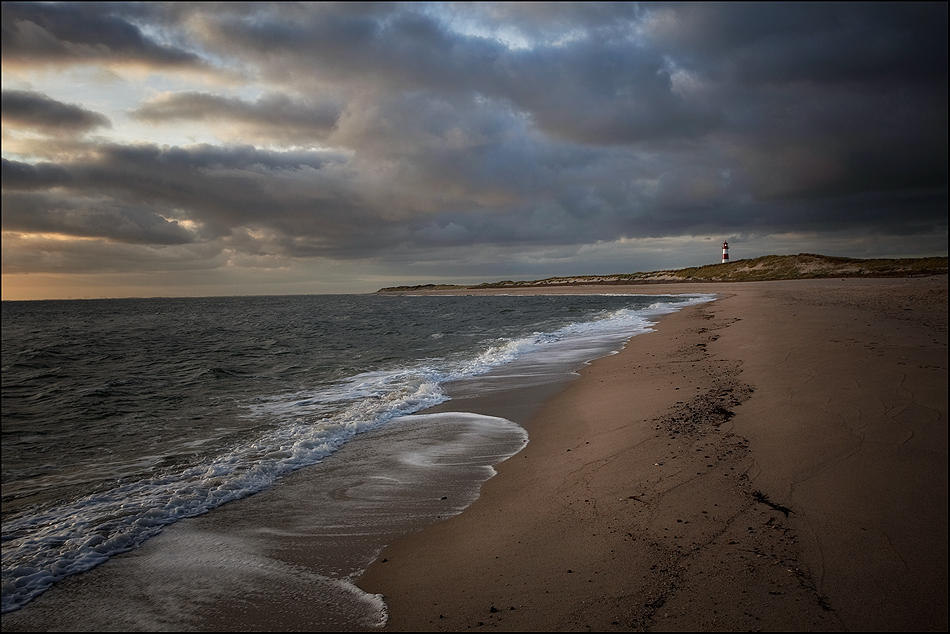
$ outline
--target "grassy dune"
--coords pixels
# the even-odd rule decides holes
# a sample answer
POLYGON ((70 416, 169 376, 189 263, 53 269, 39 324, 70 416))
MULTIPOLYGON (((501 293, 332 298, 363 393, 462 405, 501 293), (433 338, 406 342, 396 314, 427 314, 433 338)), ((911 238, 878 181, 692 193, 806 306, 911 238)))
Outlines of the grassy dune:
POLYGON ((387 292, 489 288, 539 287, 601 284, 605 285, 651 283, 757 281, 838 277, 902 277, 944 274, 948 272, 948 257, 886 259, 858 259, 810 254, 774 255, 726 263, 679 269, 623 274, 556 277, 530 281, 502 281, 468 286, 439 284, 387 287, 377 292, 387 292))

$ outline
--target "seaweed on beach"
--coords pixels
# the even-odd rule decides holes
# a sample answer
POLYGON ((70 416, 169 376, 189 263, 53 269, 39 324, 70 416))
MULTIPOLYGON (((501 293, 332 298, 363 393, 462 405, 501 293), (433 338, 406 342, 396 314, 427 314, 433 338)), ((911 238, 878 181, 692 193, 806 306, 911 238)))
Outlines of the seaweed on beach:
POLYGON ((752 493, 753 499, 768 506, 773 509, 784 513, 786 518, 793 512, 790 508, 776 503, 770 500, 770 498, 763 492, 755 489, 752 493))

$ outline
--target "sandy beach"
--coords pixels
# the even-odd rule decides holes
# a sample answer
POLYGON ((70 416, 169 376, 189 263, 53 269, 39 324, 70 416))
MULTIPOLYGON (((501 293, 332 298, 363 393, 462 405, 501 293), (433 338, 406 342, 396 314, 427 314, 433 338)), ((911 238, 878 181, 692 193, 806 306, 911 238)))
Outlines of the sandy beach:
MULTIPOLYGON (((531 440, 525 450, 497 467, 498 474, 483 486, 480 498, 463 513, 388 546, 360 583, 363 589, 386 596, 390 630, 462 630, 481 626, 509 630, 947 630, 947 279, 946 275, 928 278, 824 280, 609 288, 610 293, 717 292, 720 300, 664 317, 655 332, 633 338, 621 353, 596 361, 562 392, 546 401, 527 427, 531 440)), ((605 292, 603 286, 563 292, 605 292)))

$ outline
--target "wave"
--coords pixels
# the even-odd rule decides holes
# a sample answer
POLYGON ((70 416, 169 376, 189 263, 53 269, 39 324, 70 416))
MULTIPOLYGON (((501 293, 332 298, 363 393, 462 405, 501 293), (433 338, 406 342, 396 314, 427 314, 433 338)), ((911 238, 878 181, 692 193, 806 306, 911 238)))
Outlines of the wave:
POLYGON ((267 422, 264 431, 196 464, 119 485, 67 503, 9 520, 3 526, 2 612, 18 610, 63 577, 90 569, 119 553, 133 549, 171 523, 207 512, 222 504, 254 494, 271 486, 286 473, 321 461, 361 433, 447 400, 443 387, 449 382, 476 377, 513 362, 531 360, 541 366, 560 364, 573 367, 618 348, 629 337, 651 330, 653 317, 714 298, 707 294, 654 303, 646 308, 603 311, 590 319, 570 323, 548 332, 535 332, 522 337, 490 339, 454 357, 414 359, 386 369, 364 372, 312 390, 274 395, 260 395, 247 404, 247 415, 267 422))

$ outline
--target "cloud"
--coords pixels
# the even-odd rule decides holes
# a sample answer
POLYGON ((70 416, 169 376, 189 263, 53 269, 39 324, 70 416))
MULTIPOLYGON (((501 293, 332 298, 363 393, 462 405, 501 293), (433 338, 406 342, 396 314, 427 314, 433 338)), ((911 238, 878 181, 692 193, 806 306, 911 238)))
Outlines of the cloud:
MULTIPOLYGON (((186 244, 160 245, 120 242, 100 238, 66 239, 61 234, 25 233, 4 231, 2 235, 2 270, 4 275, 50 273, 66 275, 111 273, 124 275, 140 272, 170 272, 180 274, 210 271, 225 266, 228 260, 228 253, 219 245, 209 243, 201 244, 190 243, 186 244)), ((78 295, 80 289, 73 285, 72 291, 78 295)))
POLYGON ((4 118, 44 138, 20 140, 35 150, 3 159, 4 231, 75 236, 91 241, 193 256, 184 247, 208 247, 209 262, 256 262, 266 267, 302 259, 386 263, 432 262, 432 272, 451 258, 479 267, 565 265, 603 256, 603 266, 612 271, 610 256, 635 239, 679 249, 691 236, 730 235, 834 235, 837 246, 850 231, 864 256, 873 240, 934 245, 933 235, 945 239, 948 171, 946 5, 602 4, 199 4, 61 5, 4 3, 4 57, 59 77, 56 64, 92 66, 137 63, 152 69, 213 68, 230 83, 186 82, 173 75, 125 90, 123 106, 108 111, 114 123, 84 105, 56 102, 42 92, 4 91, 4 118), (186 136, 195 130, 216 143, 194 144, 186 136))
POLYGON ((89 110, 79 105, 67 104, 52 99, 42 93, 16 90, 3 90, 2 95, 2 117, 5 124, 34 130, 47 134, 74 134, 87 132, 100 127, 111 127, 111 121, 102 114, 89 110))
POLYGON ((2 162, 2 182, 4 191, 19 191, 42 190, 61 186, 67 184, 70 178, 66 170, 58 166, 46 163, 32 164, 8 160, 4 158, 2 162))
POLYGON ((252 102, 233 97, 225 97, 207 93, 189 92, 163 94, 149 100, 131 113, 134 118, 153 124, 164 124, 182 120, 202 122, 223 132, 225 136, 232 138, 250 139, 287 145, 304 145, 325 140, 333 130, 342 109, 337 102, 327 101, 317 103, 296 101, 283 94, 275 93, 267 94, 252 102))
POLYGON ((902 84, 946 80, 947 62, 946 3, 817 3, 805 8, 789 4, 761 3, 681 3, 646 10, 652 14, 653 27, 648 32, 653 44, 674 51, 680 64, 703 72, 721 80, 756 85, 795 82, 820 83, 887 82, 902 84))
POLYGON ((158 42, 147 36, 131 19, 130 10, 134 13, 134 6, 121 4, 49 3, 31 3, 3 2, 2 9, 2 63, 11 65, 42 64, 75 65, 98 62, 143 64, 155 67, 202 66, 201 58, 196 54, 178 47, 158 42))
POLYGON ((195 240, 225 239, 240 228, 273 230, 287 239, 274 246, 284 251, 312 251, 322 244, 326 250, 344 247, 346 237, 362 232, 366 213, 354 201, 355 196, 336 155, 311 152, 266 152, 247 147, 222 148, 210 146, 179 148, 104 146, 88 157, 70 162, 32 166, 4 159, 4 230, 27 232, 57 232, 71 235, 104 237, 119 241, 169 244, 195 240), (185 230, 181 223, 187 222, 193 229, 185 230), (56 193, 43 193, 54 188, 56 193))
MULTIPOLYGON (((687 103, 674 93, 662 52, 645 48, 629 38, 601 39, 603 29, 593 26, 568 44, 550 43, 515 50, 496 40, 459 33, 440 17, 386 5, 378 13, 318 10, 292 16, 269 10, 207 16, 203 33, 206 47, 245 59, 259 68, 259 74, 275 81, 323 90, 329 84, 343 95, 371 91, 376 94, 428 92, 440 99, 451 100, 473 94, 515 106, 546 132, 572 140, 595 144, 629 143, 646 139, 694 137, 714 127, 720 116, 701 103, 687 103)), ((603 17, 616 31, 617 25, 603 17)))
POLYGON ((176 221, 167 219, 147 208, 122 206, 107 198, 82 199, 32 193, 4 193, 2 198, 4 211, 3 218, 3 229, 10 232, 55 234, 79 237, 98 237, 120 242, 158 245, 181 244, 193 241, 193 236, 176 221))

